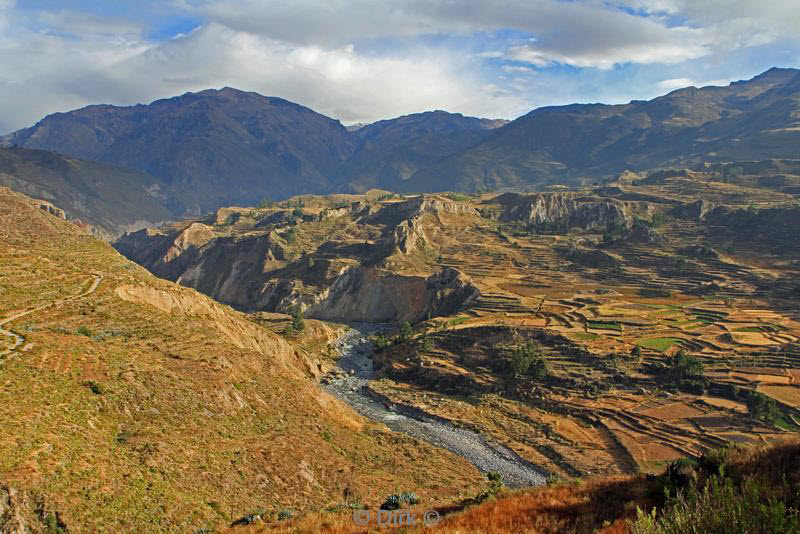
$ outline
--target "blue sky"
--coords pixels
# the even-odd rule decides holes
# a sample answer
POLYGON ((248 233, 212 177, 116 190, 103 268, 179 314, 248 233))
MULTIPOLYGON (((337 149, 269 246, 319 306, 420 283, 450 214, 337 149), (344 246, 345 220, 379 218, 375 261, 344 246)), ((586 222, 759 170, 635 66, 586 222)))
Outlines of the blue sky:
POLYGON ((367 122, 430 109, 441 109, 477 116, 513 118, 540 106, 580 102, 619 103, 652 97, 686 85, 724 84, 753 76, 773 66, 800 67, 800 1, 770 0, 407 0, 400 2, 373 0, 138 0, 0 0, 0 134, 32 124, 47 114, 97 103, 128 105, 212 87, 229 86, 290 99, 346 123, 367 122))

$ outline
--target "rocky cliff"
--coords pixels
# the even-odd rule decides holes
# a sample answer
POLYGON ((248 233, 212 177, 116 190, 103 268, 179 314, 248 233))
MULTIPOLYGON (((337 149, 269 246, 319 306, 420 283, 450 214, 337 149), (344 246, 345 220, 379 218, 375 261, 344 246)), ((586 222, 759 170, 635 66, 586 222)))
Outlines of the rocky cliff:
POLYGON ((633 206, 620 200, 578 195, 574 193, 540 193, 532 195, 505 194, 498 198, 499 203, 503 206, 504 210, 500 217, 504 221, 518 221, 539 229, 551 231, 558 230, 566 232, 573 228, 590 231, 604 231, 610 228, 621 228, 630 229, 633 224, 633 206))
POLYGON ((454 216, 479 217, 475 208, 467 203, 422 196, 379 203, 356 200, 345 206, 312 206, 313 198, 303 207, 258 209, 224 208, 205 220, 169 225, 156 230, 143 230, 126 235, 115 244, 118 251, 144 266, 157 275, 196 289, 238 309, 281 312, 303 309, 308 317, 342 321, 413 321, 461 310, 480 294, 467 276, 455 269, 444 269, 430 264, 429 259, 435 257, 436 245, 431 236, 454 216), (413 264, 416 268, 404 273, 402 264, 413 264))
POLYGON ((360 268, 347 271, 337 278, 333 285, 315 298, 306 311, 308 316, 323 319, 342 321, 387 322, 409 321, 413 322, 435 316, 452 314, 464 309, 481 295, 467 276, 455 269, 447 268, 426 278, 415 276, 403 276, 372 268, 360 268))

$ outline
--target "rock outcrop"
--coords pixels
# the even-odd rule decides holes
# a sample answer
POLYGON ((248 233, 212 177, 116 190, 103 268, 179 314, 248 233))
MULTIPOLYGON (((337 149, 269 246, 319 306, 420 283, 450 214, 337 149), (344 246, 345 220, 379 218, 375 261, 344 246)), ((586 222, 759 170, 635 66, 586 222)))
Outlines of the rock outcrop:
POLYGON ((542 230, 567 232, 571 228, 601 232, 611 228, 630 229, 633 223, 632 210, 627 204, 614 199, 591 197, 580 197, 575 193, 542 193, 531 195, 506 194, 498 198, 504 210, 499 219, 505 221, 518 221, 542 230))
POLYGON ((344 273, 306 309, 306 316, 322 319, 348 321, 379 322, 416 321, 432 316, 452 314, 462 310, 479 297, 480 293, 467 276, 456 269, 447 268, 426 278, 414 276, 403 276, 373 268, 357 268, 344 273))

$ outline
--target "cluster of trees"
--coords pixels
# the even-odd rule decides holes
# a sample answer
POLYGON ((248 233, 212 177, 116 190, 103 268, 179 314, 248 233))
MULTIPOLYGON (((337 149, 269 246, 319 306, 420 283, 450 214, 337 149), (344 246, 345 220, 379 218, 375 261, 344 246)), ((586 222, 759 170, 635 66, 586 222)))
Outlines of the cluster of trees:
POLYGON ((305 324, 304 317, 301 307, 296 307, 293 311, 291 315, 291 320, 285 328, 283 333, 287 337, 291 337, 295 335, 304 332, 305 328, 305 324))
POLYGON ((532 341, 528 340, 526 343, 511 348, 507 360, 507 370, 510 376, 514 378, 522 376, 529 376, 538 379, 544 378, 548 372, 547 365, 545 360, 538 348, 532 341))
POLYGON ((683 349, 667 359, 667 368, 659 378, 664 386, 675 388, 693 393, 702 394, 705 390, 706 385, 703 375, 704 367, 702 362, 696 357, 688 354, 683 349))
POLYGON ((774 399, 756 391, 750 391, 747 397, 747 403, 748 411, 753 417, 766 423, 774 425, 782 419, 782 413, 777 403, 774 399))

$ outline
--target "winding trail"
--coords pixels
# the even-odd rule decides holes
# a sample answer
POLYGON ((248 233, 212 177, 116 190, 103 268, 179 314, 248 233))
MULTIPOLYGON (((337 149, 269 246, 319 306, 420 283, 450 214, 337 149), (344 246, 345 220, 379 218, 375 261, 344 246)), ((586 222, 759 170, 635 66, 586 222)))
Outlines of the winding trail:
POLYGON ((372 345, 367 336, 382 329, 373 325, 354 325, 352 329, 341 336, 335 344, 342 355, 338 362, 339 368, 347 374, 343 377, 337 378, 322 387, 350 405, 360 414, 372 420, 383 423, 393 430, 402 432, 454 453, 466 459, 482 472, 499 472, 505 484, 511 488, 543 485, 546 481, 546 472, 542 469, 524 459, 506 447, 472 431, 456 427, 444 419, 413 409, 397 405, 388 407, 369 393, 366 387, 375 374, 370 357, 372 345))
POLYGON ((11 348, 5 350, 0 352, 0 359, 16 350, 25 343, 26 338, 19 333, 6 329, 5 325, 11 322, 33 313, 55 306, 74 301, 87 296, 95 292, 104 276, 97 274, 92 274, 93 280, 91 284, 87 290, 77 295, 54 301, 16 314, 0 320, 0 335, 10 337, 14 340, 11 348))

